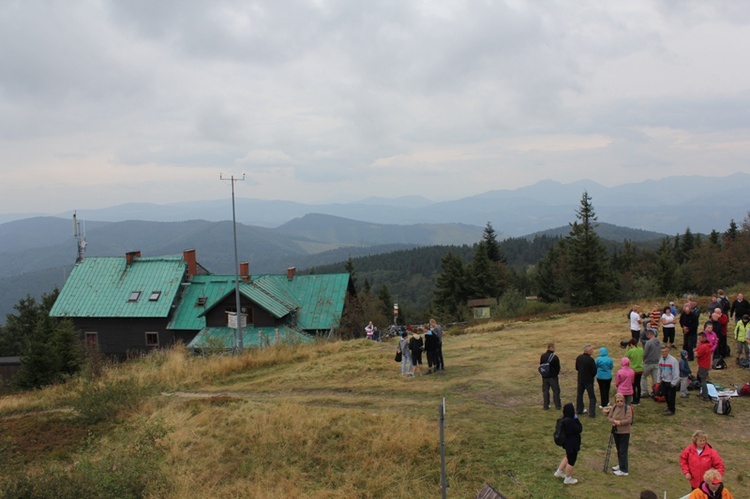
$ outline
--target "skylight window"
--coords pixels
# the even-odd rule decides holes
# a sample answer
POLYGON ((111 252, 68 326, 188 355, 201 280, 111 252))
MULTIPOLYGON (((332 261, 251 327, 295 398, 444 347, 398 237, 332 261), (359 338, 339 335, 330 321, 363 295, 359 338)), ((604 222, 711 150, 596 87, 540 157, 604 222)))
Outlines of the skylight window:
POLYGON ((161 292, 162 291, 153 291, 149 297, 149 301, 156 301, 160 298, 161 292))
POLYGON ((131 302, 136 302, 139 300, 141 293, 141 291, 132 291, 128 301, 131 302))
POLYGON ((205 306, 205 305, 207 301, 207 297, 198 297, 196 301, 195 307, 196 306, 205 306))

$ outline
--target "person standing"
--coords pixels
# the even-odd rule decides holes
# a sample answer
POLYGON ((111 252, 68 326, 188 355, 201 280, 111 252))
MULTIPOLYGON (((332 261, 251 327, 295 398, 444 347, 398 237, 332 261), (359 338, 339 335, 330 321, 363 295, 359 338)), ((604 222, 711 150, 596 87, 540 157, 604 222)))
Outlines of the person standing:
POLYGON ((563 417, 562 426, 565 436, 563 447, 567 455, 562 460, 554 474, 555 477, 564 477, 564 484, 575 484, 579 481, 571 476, 577 459, 577 456, 581 446, 581 435, 583 428, 581 423, 576 414, 572 403, 567 403, 563 408, 563 417))
POLYGON ((653 386, 657 381, 661 344, 654 330, 650 329, 647 332, 647 340, 643 348, 643 375, 641 381, 641 393, 653 398, 653 386), (648 384, 649 375, 651 378, 651 385, 648 384))
POLYGON ((718 305, 722 313, 728 315, 731 308, 729 300, 724 293, 723 289, 719 289, 717 292, 718 296, 718 305))
POLYGON ((584 408, 583 396, 584 390, 589 394, 589 408, 588 413, 591 418, 595 418, 595 410, 597 402, 593 384, 597 371, 596 362, 591 356, 594 350, 591 344, 586 344, 583 349, 583 353, 576 358, 576 371, 578 372, 577 385, 577 389, 576 410, 578 414, 584 414, 588 411, 584 408))
POLYGON ((699 343, 695 352, 698 368, 698 378, 701 384, 701 388, 699 398, 705 401, 710 401, 711 399, 708 395, 707 386, 707 382, 712 363, 712 357, 711 346, 706 336, 705 332, 701 332, 698 336, 699 343))
POLYGON ((560 362, 555 353, 555 344, 550 342, 547 346, 547 351, 540 356, 540 365, 545 364, 549 364, 548 375, 542 375, 543 405, 544 410, 549 410, 550 404, 550 398, 549 391, 552 390, 555 408, 559 410, 562 408, 559 384, 560 362))
POLYGON ((660 309, 658 304, 654 304, 652 309, 649 315, 649 319, 648 328, 657 331, 657 337, 658 335, 658 331, 661 320, 662 312, 660 309))
POLYGON ((621 360, 621 367, 617 372, 615 379, 616 390, 617 394, 623 395, 626 405, 631 405, 635 382, 635 373, 630 366, 630 359, 624 356, 621 360))
POLYGON ((610 405, 609 398, 609 394, 612 378, 613 362, 611 357, 609 357, 607 348, 601 347, 598 356, 595 361, 597 369, 596 379, 600 392, 601 403, 600 408, 606 407, 610 405))
POLYGON ((663 414, 665 416, 671 416, 675 414, 676 410, 676 398, 677 388, 679 381, 679 368, 677 360, 670 354, 670 348, 664 344, 661 348, 661 358, 659 362, 657 380, 666 399, 667 407, 663 414))
POLYGON ((633 305, 629 314, 631 337, 635 339, 640 339, 641 324, 642 320, 640 314, 640 309, 638 305, 633 305))
POLYGON ((641 397, 641 381, 643 373, 643 347, 639 345, 638 339, 631 339, 625 354, 630 361, 630 365, 634 372, 633 385, 633 398, 632 405, 639 406, 641 397))
POLYGON ((689 482, 692 489, 697 488, 700 484, 704 473, 710 469, 714 468, 723 476, 725 470, 723 461, 718 453, 707 441, 707 434, 700 430, 693 432, 692 443, 685 448, 681 453, 679 459, 682 473, 689 482))
POLYGON ((688 351, 682 349, 681 356, 679 363, 680 379, 680 398, 689 398, 688 388, 689 376, 693 373, 688 362, 687 355, 688 351))
POLYGON ((403 331, 399 340, 399 344, 398 349, 402 354, 401 373, 402 376, 409 376, 413 377, 414 375, 412 372, 412 360, 411 351, 409 348, 409 341, 408 336, 406 331, 403 331))
POLYGON ((368 325, 365 327, 366 337, 369 340, 373 340, 374 328, 372 321, 369 321, 368 325))
POLYGON ((618 463, 613 469, 616 476, 628 476, 628 456, 629 440, 632 429, 634 417, 633 408, 625 403, 625 397, 619 393, 615 395, 615 406, 609 411, 608 420, 612 426, 612 430, 617 451, 618 463))
POLYGON ((720 358, 726 357, 728 352, 727 334, 728 326, 728 316, 722 312, 721 307, 716 307, 711 315, 711 319, 714 325, 714 332, 716 333, 718 340, 718 354, 720 358))
POLYGON ((429 324, 431 329, 437 336, 439 340, 438 350, 437 357, 438 366, 438 370, 444 370, 443 349, 442 351, 443 339, 443 330, 441 325, 437 324, 436 319, 430 319, 429 324))
POLYGON ((686 303, 679 318, 679 323, 683 333, 683 344, 682 349, 688 351, 688 361, 694 361, 694 350, 697 345, 697 337, 699 324, 698 317, 693 312, 690 305, 686 303))
POLYGON ((737 346, 737 360, 738 364, 743 358, 750 356, 750 345, 748 345, 748 338, 750 334, 750 315, 746 314, 737 323, 734 330, 734 336, 737 346))
POLYGON ((744 296, 743 293, 738 293, 730 308, 729 316, 734 317, 735 323, 739 322, 743 315, 750 315, 750 302, 744 300, 744 296))
POLYGON ((413 368, 412 372, 415 374, 418 369, 420 376, 422 373, 422 352, 424 348, 424 343, 422 338, 419 333, 424 331, 420 326, 417 330, 409 340, 409 348, 411 353, 413 368))
POLYGON ((663 312, 660 319, 662 327, 663 335, 663 343, 668 345, 670 348, 674 348, 675 334, 675 330, 676 318, 669 306, 668 306, 663 309, 663 312))
POLYGON ((438 355, 439 339, 432 329, 426 331, 424 338, 424 348, 427 357, 428 369, 427 373, 429 374, 438 370, 438 355))

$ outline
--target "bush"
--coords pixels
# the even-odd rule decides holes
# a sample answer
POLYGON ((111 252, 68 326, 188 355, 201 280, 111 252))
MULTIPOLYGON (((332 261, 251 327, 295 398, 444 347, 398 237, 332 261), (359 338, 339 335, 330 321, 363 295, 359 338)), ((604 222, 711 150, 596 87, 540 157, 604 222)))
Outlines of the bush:
POLYGON ((74 408, 83 420, 90 424, 95 424, 99 422, 115 420, 120 412, 132 410, 139 406, 150 391, 150 387, 142 385, 133 376, 117 379, 107 379, 99 381, 82 381, 82 385, 73 404, 74 408))

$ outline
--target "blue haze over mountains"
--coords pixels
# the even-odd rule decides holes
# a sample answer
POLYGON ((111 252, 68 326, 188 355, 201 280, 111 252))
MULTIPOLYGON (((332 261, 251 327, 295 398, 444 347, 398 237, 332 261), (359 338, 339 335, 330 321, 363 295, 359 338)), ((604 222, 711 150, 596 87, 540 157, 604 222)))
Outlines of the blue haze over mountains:
MULTIPOLYGON (((239 259, 250 261, 252 273, 282 273, 289 265, 302 269, 341 261, 355 257, 426 245, 472 244, 480 239, 484 225, 490 221, 500 238, 522 236, 557 228, 556 234, 564 233, 574 218, 584 189, 589 192, 603 230, 633 240, 651 240, 683 232, 688 225, 693 232, 725 231, 731 218, 740 224, 750 208, 750 175, 742 173, 724 177, 677 177, 608 188, 587 180, 565 184, 549 180, 516 190, 497 190, 457 200, 432 201, 418 195, 396 199, 368 198, 358 202, 313 205, 284 201, 237 199, 239 259), (611 225, 642 230, 621 232, 611 225)), ((234 263, 230 199, 169 204, 129 204, 96 210, 78 209, 79 220, 84 220, 88 243, 87 256, 123 256, 127 251, 140 250, 144 256, 174 255, 195 247, 199 262, 214 273, 232 273, 234 263)), ((28 294, 36 297, 62 285, 75 260, 76 248, 72 233, 71 213, 25 215, 0 213, 0 324, 18 301, 28 294)))

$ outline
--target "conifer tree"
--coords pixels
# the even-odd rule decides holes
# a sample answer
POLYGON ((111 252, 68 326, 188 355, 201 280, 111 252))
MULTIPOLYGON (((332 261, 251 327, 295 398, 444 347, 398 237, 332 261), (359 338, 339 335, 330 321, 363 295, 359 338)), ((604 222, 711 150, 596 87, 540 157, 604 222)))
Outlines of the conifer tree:
POLYGON ((571 224, 571 230, 568 238, 569 242, 568 255, 570 275, 570 303, 574 306, 590 306, 604 303, 613 296, 614 284, 605 247, 595 231, 597 218, 589 195, 585 190, 580 201, 580 206, 576 211, 577 221, 571 224))
POLYGON ((440 315, 451 320, 455 320, 460 321, 464 319, 464 314, 466 309, 467 293, 467 287, 465 271, 462 261, 458 256, 452 253, 449 253, 441 259, 442 272, 437 279, 434 301, 436 309, 439 311, 440 315))
POLYGON ((490 222, 487 223, 484 229, 482 241, 485 245, 488 258, 493 262, 503 263, 503 264, 507 263, 505 256, 501 252, 499 244, 497 240, 495 231, 490 222))
POLYGON ((666 294, 675 290, 675 274, 678 266, 674 256, 669 238, 664 238, 657 252, 657 280, 659 284, 660 293, 666 294))

